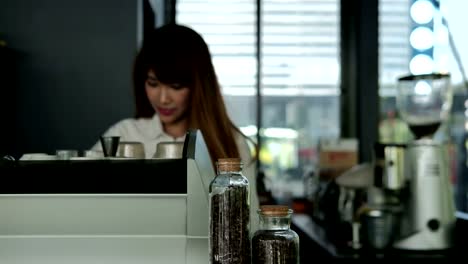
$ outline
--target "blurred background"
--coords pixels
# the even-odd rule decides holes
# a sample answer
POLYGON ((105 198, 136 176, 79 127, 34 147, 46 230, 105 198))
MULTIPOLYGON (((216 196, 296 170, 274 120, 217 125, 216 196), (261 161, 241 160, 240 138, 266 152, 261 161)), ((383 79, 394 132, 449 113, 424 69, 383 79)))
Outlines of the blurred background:
POLYGON ((91 147, 106 128, 120 119, 134 115, 131 78, 132 62, 147 29, 174 21, 191 27, 200 32, 209 45, 230 115, 237 125, 258 144, 260 150, 258 163, 260 188, 266 197, 286 201, 306 197, 310 191, 307 183, 317 170, 321 142, 348 139, 352 142, 349 150, 356 153, 356 163, 372 161, 372 146, 374 142, 406 142, 413 138, 407 126, 399 117, 395 104, 397 78, 404 75, 437 72, 451 73, 454 92, 454 101, 449 121, 438 130, 437 137, 451 144, 451 178, 459 211, 467 211, 467 170, 466 143, 468 107, 463 65, 468 63, 468 36, 464 33, 466 1, 458 0, 355 0, 153 0, 117 1, 1 0, 0 6, 0 102, 2 121, 0 136, 0 154, 19 156, 30 151, 54 153, 56 149, 86 149, 91 147))

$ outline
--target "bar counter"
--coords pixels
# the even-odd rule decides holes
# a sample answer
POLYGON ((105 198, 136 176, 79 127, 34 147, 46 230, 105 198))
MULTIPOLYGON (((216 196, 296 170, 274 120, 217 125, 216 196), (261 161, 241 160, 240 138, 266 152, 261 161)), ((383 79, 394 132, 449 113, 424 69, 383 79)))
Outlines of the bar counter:
POLYGON ((371 250, 365 247, 358 249, 353 249, 350 247, 340 247, 331 242, 324 227, 307 214, 294 214, 292 221, 292 229, 296 231, 300 237, 300 243, 301 263, 363 263, 363 261, 370 263, 378 263, 392 261, 399 261, 415 263, 468 263, 468 254, 465 253, 467 247, 465 241, 468 236, 468 225, 467 214, 457 213, 457 218, 454 235, 454 247, 448 250, 434 251, 412 251, 393 249, 391 248, 384 251, 371 250))

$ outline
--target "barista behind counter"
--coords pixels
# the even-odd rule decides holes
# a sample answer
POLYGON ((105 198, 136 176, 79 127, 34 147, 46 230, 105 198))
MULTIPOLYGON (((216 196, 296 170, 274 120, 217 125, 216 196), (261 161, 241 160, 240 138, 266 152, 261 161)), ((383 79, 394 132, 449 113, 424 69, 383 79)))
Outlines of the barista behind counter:
MULTIPOLYGON (((255 231, 258 224, 257 210, 259 206, 258 198, 256 190, 255 161, 251 155, 247 142, 248 138, 235 126, 228 116, 207 44, 197 32, 185 26, 171 24, 154 29, 145 41, 135 60, 133 72, 133 85, 136 108, 135 118, 124 119, 110 127, 103 135, 108 136, 120 136, 120 141, 132 141, 143 142, 146 158, 151 158, 154 154, 158 143, 164 141, 184 141, 186 133, 189 129, 199 129, 203 135, 213 163, 219 158, 240 157, 244 165, 243 174, 249 179, 251 198, 251 231, 255 231)), ((102 150, 99 140, 91 149, 95 150, 102 150)))

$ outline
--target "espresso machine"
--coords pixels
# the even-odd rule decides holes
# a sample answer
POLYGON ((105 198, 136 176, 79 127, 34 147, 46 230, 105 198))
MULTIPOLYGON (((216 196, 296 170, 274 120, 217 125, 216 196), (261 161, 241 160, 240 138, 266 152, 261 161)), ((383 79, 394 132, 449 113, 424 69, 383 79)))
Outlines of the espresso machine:
POLYGON ((404 179, 406 191, 402 197, 401 202, 403 206, 399 230, 393 242, 393 248, 407 250, 442 250, 450 248, 453 242, 452 233, 456 219, 454 199, 449 177, 449 163, 446 144, 442 141, 434 139, 434 135, 442 123, 448 118, 452 105, 453 94, 451 88, 449 74, 433 73, 434 74, 412 75, 405 76, 398 79, 397 109, 402 119, 407 123, 415 138, 404 146, 404 179))

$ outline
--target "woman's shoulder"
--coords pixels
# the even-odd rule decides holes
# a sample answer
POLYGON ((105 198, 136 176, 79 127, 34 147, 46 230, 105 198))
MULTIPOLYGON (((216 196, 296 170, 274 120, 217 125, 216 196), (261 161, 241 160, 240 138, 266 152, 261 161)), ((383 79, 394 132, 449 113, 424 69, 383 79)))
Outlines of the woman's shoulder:
POLYGON ((241 132, 236 129, 233 129, 233 134, 236 141, 237 142, 241 141, 245 141, 246 139, 245 135, 241 132))
POLYGON ((251 160, 253 155, 252 154, 253 150, 254 152, 255 147, 251 141, 241 132, 236 130, 234 130, 234 137, 239 150, 239 153, 242 159, 246 159, 251 160))

